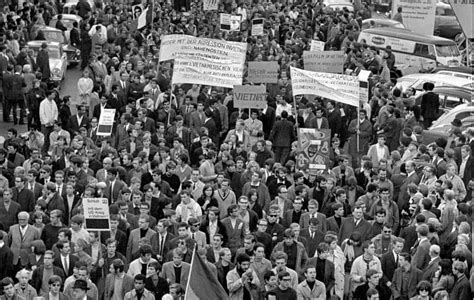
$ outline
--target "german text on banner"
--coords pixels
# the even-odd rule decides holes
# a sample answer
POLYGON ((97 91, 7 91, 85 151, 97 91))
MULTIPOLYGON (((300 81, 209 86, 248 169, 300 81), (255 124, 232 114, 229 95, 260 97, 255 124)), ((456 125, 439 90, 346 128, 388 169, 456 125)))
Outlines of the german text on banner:
POLYGON ((402 14, 403 23, 405 27, 417 33, 428 35, 433 35, 434 31, 435 15, 437 0, 422 0, 418 1, 408 0, 394 0, 392 3, 392 17, 396 14, 398 7, 402 7, 402 14))
POLYGON ((297 169, 307 170, 308 169, 317 171, 326 169, 329 164, 329 153, 331 133, 331 129, 320 129, 320 130, 313 128, 299 128, 298 133, 298 137, 299 147, 301 150, 297 156, 297 169))
POLYGON ((87 230, 104 231, 110 230, 110 226, 109 221, 110 220, 108 198, 85 198, 81 201, 83 206, 85 223, 87 230))
POLYGON ((274 61, 261 62, 253 61, 248 63, 248 69, 247 80, 252 83, 278 83, 278 75, 279 67, 278 62, 274 61))
POLYGON ((224 31, 240 31, 241 16, 239 15, 234 15, 222 13, 220 15, 220 29, 224 31))
POLYGON ((219 0, 204 0, 203 3, 203 10, 205 11, 214 10, 218 10, 218 6, 219 0))
POLYGON ((226 292, 215 276, 206 264, 202 259, 197 253, 197 248, 193 252, 193 253, 188 282, 185 293, 185 299, 188 300, 202 299, 202 300, 225 299, 229 298, 226 292))
POLYGON ((245 85, 247 86, 235 86, 233 91, 234 107, 246 109, 247 108, 261 109, 265 108, 266 104, 266 86, 251 86, 245 85))
POLYGON ((112 132, 114 120, 115 120, 115 109, 104 109, 100 115, 99 121, 98 123, 97 136, 110 136, 112 132))
POLYGON ((359 106, 359 80, 357 76, 317 72, 303 70, 291 67, 291 78, 293 95, 315 95, 353 106, 359 106))
POLYGON ((262 18, 257 18, 259 19, 254 19, 252 20, 251 35, 254 36, 258 36, 263 35, 264 31, 264 19, 262 18))
POLYGON ((242 85, 243 69, 241 65, 227 61, 208 60, 196 58, 176 58, 174 64, 172 80, 172 84, 185 84, 183 83, 197 84, 226 87, 227 88, 233 88, 234 85, 242 85))
POLYGON ((454 11, 457 18, 458 19, 464 33, 468 39, 474 38, 474 26, 473 22, 474 12, 474 1, 470 0, 450 0, 449 2, 454 11))
POLYGON ((167 35, 162 38, 161 43, 159 61, 165 61, 174 59, 177 57, 188 57, 201 58, 215 60, 228 60, 234 63, 237 63, 243 66, 246 58, 247 43, 231 42, 221 40, 204 38, 198 38, 186 35, 167 35))
POLYGON ((343 73, 344 55, 343 51, 304 51, 303 53, 304 69, 311 71, 333 73, 343 73))

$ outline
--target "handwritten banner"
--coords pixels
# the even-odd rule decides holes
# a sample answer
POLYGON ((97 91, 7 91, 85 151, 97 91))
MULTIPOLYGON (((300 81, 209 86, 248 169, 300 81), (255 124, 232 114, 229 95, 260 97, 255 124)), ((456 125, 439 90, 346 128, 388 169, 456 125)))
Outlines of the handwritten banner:
POLYGON ((254 36, 259 36, 264 34, 264 20, 263 18, 259 18, 257 19, 253 19, 252 22, 251 35, 254 36))
POLYGON ((247 86, 249 85, 244 86, 238 85, 240 86, 234 86, 233 95, 234 107, 246 109, 249 108, 261 109, 265 108, 266 104, 266 86, 247 86))
POLYGON ((422 0, 418 1, 408 0, 394 0, 392 3, 392 15, 395 16, 398 8, 401 7, 402 9, 402 13, 403 24, 407 28, 417 33, 428 35, 433 35, 434 31, 435 19, 435 14, 437 2, 436 0, 422 0))
POLYGON ((223 31, 240 31, 241 16, 239 15, 234 15, 222 13, 220 15, 220 29, 223 31))
POLYGON ((248 62, 248 73, 247 80, 252 83, 278 83, 278 75, 279 67, 278 62, 274 61, 268 61, 266 62, 248 62))
POLYGON ((81 201, 83 206, 85 223, 87 230, 104 231, 110 230, 110 221, 108 198, 85 198, 81 201))
POLYGON ((343 73, 344 53, 341 51, 304 51, 303 54, 304 68, 305 70, 321 72, 334 73, 343 73))
POLYGON ((325 43, 326 42, 315 40, 311 40, 310 49, 310 51, 324 51, 325 43))
POLYGON ((218 0, 203 0, 203 10, 206 11, 214 10, 218 10, 218 0))

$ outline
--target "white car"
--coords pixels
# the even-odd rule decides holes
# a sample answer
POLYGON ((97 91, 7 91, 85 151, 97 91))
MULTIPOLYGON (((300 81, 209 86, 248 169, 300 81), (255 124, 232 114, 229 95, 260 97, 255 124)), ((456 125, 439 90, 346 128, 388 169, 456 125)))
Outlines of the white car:
POLYGON ((370 28, 378 28, 383 27, 400 28, 405 29, 405 26, 401 23, 395 20, 390 19, 386 19, 370 18, 362 21, 362 30, 370 28))
POLYGON ((430 73, 416 73, 414 74, 410 74, 397 79, 397 83, 396 87, 400 89, 404 92, 409 88, 414 88, 418 92, 423 92, 423 83, 429 82, 434 83, 435 87, 440 86, 455 86, 467 88, 472 88, 472 80, 465 78, 456 77, 449 75, 430 73))
POLYGON ((40 49, 42 44, 45 43, 48 45, 47 50, 49 57, 50 73, 51 71, 50 81, 54 82, 55 84, 59 86, 60 82, 64 79, 67 68, 67 58, 66 53, 63 52, 63 49, 61 44, 57 42, 53 42, 37 40, 38 41, 31 41, 27 43, 28 47, 33 50, 36 56, 40 49))

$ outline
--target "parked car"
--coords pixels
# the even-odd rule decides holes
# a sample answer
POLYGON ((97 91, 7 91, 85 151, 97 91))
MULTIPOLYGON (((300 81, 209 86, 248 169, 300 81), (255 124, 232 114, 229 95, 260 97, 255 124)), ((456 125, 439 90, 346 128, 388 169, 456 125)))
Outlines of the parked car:
POLYGON ((433 72, 433 73, 452 76, 454 77, 461 78, 469 79, 474 82, 474 67, 461 66, 459 67, 437 67, 433 72))
POLYGON ((323 3, 326 7, 331 9, 335 11, 336 10, 343 10, 344 6, 345 7, 351 12, 355 11, 354 10, 354 7, 352 2, 349 0, 324 0, 323 3))
POLYGON ((43 26, 38 29, 43 31, 45 37, 47 41, 57 42, 61 44, 64 52, 66 52, 68 65, 77 65, 80 61, 80 50, 73 46, 69 44, 68 40, 65 35, 65 33, 60 30, 53 27, 43 26))
MULTIPOLYGON (((70 32, 73 27, 73 23, 76 22, 81 25, 82 19, 80 16, 73 14, 62 14, 62 21, 63 25, 68 29, 65 33, 67 41, 70 43, 70 32)), ((54 15, 50 21, 49 26, 55 28, 56 28, 56 26, 58 15, 54 15)))
POLYGON ((468 88, 472 88, 472 80, 465 78, 460 78, 449 75, 438 74, 430 73, 417 73, 413 74, 410 74, 397 79, 397 83, 396 86, 404 92, 409 88, 414 88, 416 91, 418 93, 423 91, 423 84, 426 82, 430 82, 435 84, 435 88, 441 86, 452 86, 468 88))
POLYGON ((462 30, 453 10, 449 4, 438 0, 437 5, 436 3, 434 34, 443 37, 455 40, 459 38, 462 34, 462 30))
MULTIPOLYGON (((440 108, 443 113, 450 110, 459 105, 466 103, 471 103, 474 91, 470 88, 451 86, 440 86, 434 88, 433 92, 439 95, 440 103, 440 108)), ((416 95, 416 103, 419 104, 421 103, 421 99, 424 93, 423 92, 416 95)))
POLYGON ((49 41, 31 41, 27 43, 28 47, 34 51, 35 58, 41 47, 41 45, 46 42, 48 46, 47 50, 49 57, 49 62, 51 74, 50 81, 54 83, 59 87, 60 82, 64 79, 67 67, 67 59, 66 55, 63 50, 62 44, 57 42, 49 41))
POLYGON ((362 30, 370 28, 386 27, 399 28, 405 28, 405 26, 401 23, 397 21, 390 19, 369 18, 362 21, 362 30))
POLYGON ((423 131, 423 143, 428 144, 432 142, 441 137, 446 138, 449 136, 451 127, 452 127, 451 122, 456 118, 462 121, 462 125, 461 129, 463 130, 474 126, 474 103, 470 103, 462 104, 446 112, 436 120, 428 130, 423 131))

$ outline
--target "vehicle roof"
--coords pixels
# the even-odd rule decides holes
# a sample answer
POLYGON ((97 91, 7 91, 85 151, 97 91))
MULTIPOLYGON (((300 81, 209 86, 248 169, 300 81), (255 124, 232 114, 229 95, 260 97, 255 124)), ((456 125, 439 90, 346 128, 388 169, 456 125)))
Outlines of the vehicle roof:
MULTIPOLYGON (((79 16, 74 14, 61 14, 63 17, 63 19, 73 19, 78 20, 83 18, 79 16)), ((52 19, 56 20, 58 15, 54 15, 52 19)))
POLYGON ((45 43, 49 46, 58 47, 59 49, 61 44, 58 42, 49 41, 39 40, 33 40, 35 41, 30 41, 26 44, 31 47, 39 47, 44 43, 45 43))
POLYGON ((389 19, 370 18, 369 18, 362 21, 362 23, 368 23, 372 21, 376 22, 374 23, 385 24, 390 24, 394 25, 401 24, 401 23, 395 20, 389 19))
POLYGON ((473 94, 474 91, 471 89, 466 87, 450 86, 438 86, 440 87, 435 87, 433 90, 434 93, 442 93, 461 98, 469 100, 472 100, 473 94))
POLYGON ((62 32, 62 31, 56 28, 48 26, 40 26, 39 29, 40 30, 44 31, 45 30, 51 31, 62 32))
POLYGON ((372 28, 366 29, 362 31, 370 34, 381 35, 402 39, 414 41, 418 41, 424 43, 432 43, 449 45, 454 44, 454 41, 436 36, 430 35, 425 35, 416 33, 407 29, 389 27, 391 28, 385 28, 372 28))
POLYGON ((403 79, 420 80, 430 81, 431 80, 439 82, 448 82, 446 83, 457 82, 456 86, 463 86, 471 83, 472 81, 471 80, 466 78, 454 77, 450 75, 439 74, 433 73, 414 73, 416 74, 412 74, 406 75, 398 79, 398 81, 403 81, 403 79))
POLYGON ((474 68, 472 67, 465 66, 453 67, 448 67, 438 66, 433 72, 433 73, 437 73, 439 71, 449 71, 468 74, 474 75, 474 68))

